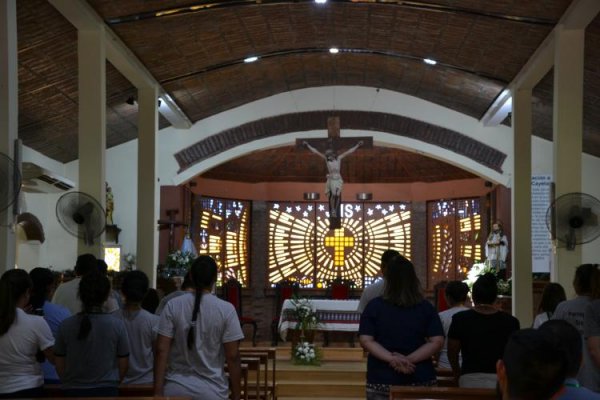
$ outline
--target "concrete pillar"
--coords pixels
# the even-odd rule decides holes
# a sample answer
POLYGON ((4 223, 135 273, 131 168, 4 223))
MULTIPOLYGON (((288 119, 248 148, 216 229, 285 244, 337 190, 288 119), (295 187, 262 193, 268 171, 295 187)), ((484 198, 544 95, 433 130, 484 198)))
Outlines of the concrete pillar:
MULTIPOLYGON (((17 137, 18 127, 18 94, 17 90, 18 78, 17 53, 17 31, 16 0, 0 0, 0 152, 14 160, 14 142, 17 137)), ((0 212, 0 275, 8 269, 14 268, 16 253, 16 237, 12 227, 14 219, 12 207, 0 212)))
MULTIPOLYGON (((105 208, 105 163, 106 141, 106 67, 104 29, 100 27, 95 29, 78 30, 79 103, 79 132, 78 139, 79 161, 79 190, 96 199, 105 208)), ((86 246, 80 238, 78 244, 78 254, 91 253, 98 257, 103 258, 102 249, 103 236, 96 238, 94 246, 86 246)))
MULTIPOLYGON (((556 29, 555 42, 554 93, 553 130, 555 199, 567 193, 581 192, 582 186, 582 146, 583 118, 583 82, 584 60, 584 29, 567 30, 558 25, 556 29)), ((551 273, 552 281, 559 283, 566 289, 568 299, 574 295, 572 284, 575 269, 581 262, 581 246, 576 246, 574 250, 568 250, 559 241, 551 273)))
POLYGON ((512 117, 513 135, 514 173, 512 189, 512 200, 511 204, 512 212, 512 248, 511 252, 512 262, 512 314, 518 318, 522 327, 531 326, 533 318, 532 273, 531 215, 531 174, 532 124, 531 89, 519 89, 513 92, 513 108, 512 117))
POLYGON ((157 222, 159 218, 160 193, 157 177, 158 172, 157 147, 158 113, 158 92, 156 88, 143 88, 138 90, 138 195, 137 222, 137 267, 148 275, 152 287, 155 287, 156 279, 156 270, 158 262, 158 235, 157 222))

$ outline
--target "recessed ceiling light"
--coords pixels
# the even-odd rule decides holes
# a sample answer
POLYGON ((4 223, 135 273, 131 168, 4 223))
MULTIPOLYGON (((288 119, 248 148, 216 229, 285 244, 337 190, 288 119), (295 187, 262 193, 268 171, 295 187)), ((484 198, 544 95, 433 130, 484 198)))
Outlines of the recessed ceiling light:
POLYGON ((323 4, 327 2, 327 0, 315 0, 315 3, 319 4, 323 4))
POLYGON ((252 57, 248 57, 245 59, 244 60, 245 63, 250 63, 254 62, 258 60, 258 57, 256 56, 250 56, 252 57))
POLYGON ((339 49, 334 47, 333 47, 329 49, 329 52, 332 54, 337 54, 339 53, 339 49))
POLYGON ((436 65, 437 63, 437 61, 432 59, 426 58, 422 60, 427 64, 432 65, 436 65))

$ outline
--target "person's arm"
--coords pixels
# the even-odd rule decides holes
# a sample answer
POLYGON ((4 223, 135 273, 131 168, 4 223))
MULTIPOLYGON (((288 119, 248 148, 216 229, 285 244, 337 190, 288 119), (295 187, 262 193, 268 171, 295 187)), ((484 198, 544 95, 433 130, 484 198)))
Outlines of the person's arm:
POLYGON ((126 375, 128 368, 128 356, 124 357, 118 357, 119 380, 121 383, 126 375))
POLYGON ((408 374, 414 372, 414 365, 403 354, 397 353, 392 353, 376 342, 373 336, 367 335, 360 335, 359 340, 362 347, 371 355, 383 361, 388 363, 391 367, 400 372, 408 374))
POLYGON ((588 350, 594 363, 597 368, 600 368, 600 336, 591 336, 586 339, 586 342, 588 350))
POLYGON ((51 347, 44 349, 43 352, 46 359, 47 360, 52 364, 54 365, 55 363, 55 357, 53 348, 51 345, 51 347))
POLYGON ((54 363, 56 371, 61 381, 63 381, 65 377, 65 357, 55 355, 54 358, 54 363))
POLYGON ((461 348, 460 341, 456 339, 448 338, 447 341, 447 347, 448 359, 452 369, 454 377, 457 379, 460 377, 460 372, 459 355, 461 348))
POLYGON ((444 342, 444 336, 434 336, 427 339, 426 343, 421 346, 413 352, 407 355, 407 360, 414 364, 429 359, 440 351, 443 346, 444 342))
POLYGON ((224 344, 225 355, 227 363, 231 386, 230 387, 232 400, 239 400, 241 396, 241 365, 239 349, 239 341, 235 341, 231 342, 225 343, 224 344))
POLYGON ((303 145, 307 147, 310 151, 318 155, 322 158, 326 160, 326 159, 325 155, 320 152, 315 148, 308 143, 309 142, 303 141, 303 145))
POLYGON ((164 396, 164 380, 167 364, 168 354, 169 354, 172 342, 172 338, 159 334, 157 338, 156 345, 156 350, 154 364, 154 396, 164 396))
POLYGON ((361 140, 354 146, 348 150, 337 157, 340 160, 346 156, 352 153, 358 149, 358 148, 364 144, 362 140, 361 140))

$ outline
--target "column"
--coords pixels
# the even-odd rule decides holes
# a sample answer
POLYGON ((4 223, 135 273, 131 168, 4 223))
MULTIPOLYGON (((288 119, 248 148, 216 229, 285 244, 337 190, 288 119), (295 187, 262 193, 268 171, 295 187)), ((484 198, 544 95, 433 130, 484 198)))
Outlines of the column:
POLYGON ((522 327, 531 326, 533 319, 532 270, 531 217, 531 158, 532 140, 531 136, 532 126, 531 89, 518 89, 513 92, 513 106, 512 119, 513 133, 514 175, 512 187, 512 248, 511 252, 512 262, 512 314, 518 318, 522 327))
MULTIPOLYGON (((79 161, 79 190, 96 199, 105 208, 105 163, 106 141, 106 67, 104 32, 102 26, 98 28, 78 31, 79 101, 79 130, 78 139, 79 161)), ((85 245, 80 238, 78 245, 78 254, 91 253, 98 257, 103 258, 102 249, 104 235, 100 235, 92 246, 85 245)))
MULTIPOLYGON (((584 52, 584 29, 567 30, 559 25, 555 30, 554 105, 553 120, 554 167, 555 199, 567 193, 581 192, 582 186, 582 171, 583 90, 584 52)), ((560 283, 566 290, 568 298, 573 296, 574 292, 572 284, 575 269, 581 262, 581 246, 576 246, 574 250, 568 250, 559 241, 551 273, 552 281, 560 283)))
POLYGON ((158 262, 158 235, 157 222, 159 218, 159 207, 160 201, 159 184, 157 178, 158 169, 157 152, 158 108, 157 104, 158 94, 156 87, 138 89, 138 198, 137 227, 137 267, 148 275, 152 288, 156 285, 156 269, 158 262))
MULTIPOLYGON (((17 31, 16 0, 0 0, 0 152, 14 160, 14 142, 17 137, 18 127, 18 94, 17 90, 18 82, 17 49, 17 31)), ((7 270, 14 267, 16 255, 16 238, 12 226, 14 219, 12 206, 4 211, 0 211, 0 275, 7 270)))

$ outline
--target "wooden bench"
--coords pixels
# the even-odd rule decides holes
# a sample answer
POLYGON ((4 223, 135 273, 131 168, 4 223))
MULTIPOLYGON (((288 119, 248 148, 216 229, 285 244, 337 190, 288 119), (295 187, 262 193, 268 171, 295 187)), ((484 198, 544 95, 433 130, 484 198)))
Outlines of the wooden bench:
POLYGON ((261 397, 265 400, 270 399, 275 400, 276 370, 276 348, 240 348, 240 353, 242 357, 258 357, 261 361, 261 366, 260 377, 262 381, 262 392, 261 397), (270 374, 268 373, 270 368, 270 374))
MULTIPOLYGON (((192 400, 192 397, 181 397, 159 396, 137 396, 133 397, 129 397, 128 399, 135 400, 192 400)), ((78 399, 83 400, 118 400, 123 398, 121 397, 78 397, 78 399)), ((64 397, 44 397, 45 399, 64 400, 64 397)))
POLYGON ((436 368, 436 375, 438 386, 445 387, 457 387, 458 383, 453 374, 452 369, 436 368))
POLYGON ((463 388, 455 387, 427 387, 405 386, 392 386, 390 389, 390 400, 403 400, 407 399, 418 400, 464 400, 497 400, 496 389, 463 388))

